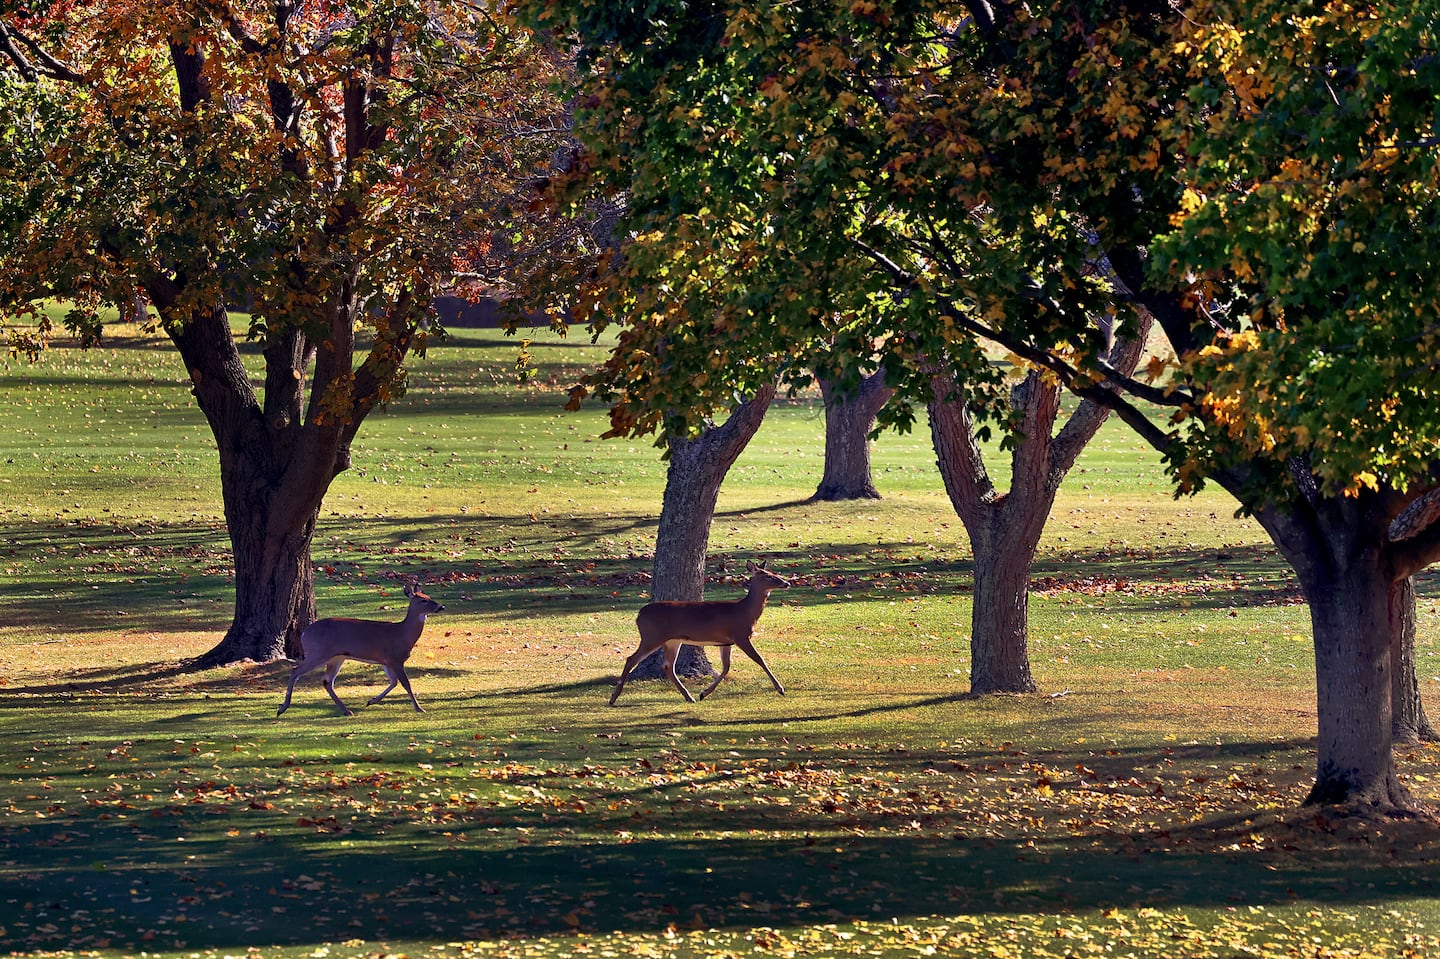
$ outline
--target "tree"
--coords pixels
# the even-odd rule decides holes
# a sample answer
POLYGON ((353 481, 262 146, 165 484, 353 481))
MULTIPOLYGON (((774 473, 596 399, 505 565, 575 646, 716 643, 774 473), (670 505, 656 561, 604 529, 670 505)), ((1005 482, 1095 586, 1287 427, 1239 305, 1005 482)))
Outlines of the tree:
POLYGON ((820 375, 818 379, 825 409, 825 445, 823 475, 812 499, 823 501, 837 501, 857 499, 877 499, 881 497, 874 484, 871 466, 871 438, 879 412, 895 391, 885 384, 884 369, 867 374, 853 393, 847 393, 836 379, 820 375))
POLYGON ((310 547, 322 499, 333 478, 350 466, 352 440, 368 414, 404 393, 406 360, 426 347, 429 303, 459 264, 484 258, 497 211, 550 148, 546 137, 528 137, 525 119, 546 114, 544 52, 502 19, 463 3, 337 3, 315 6, 284 0, 278 3, 108 4, 37 3, 0 15, 0 318, 31 320, 8 329, 12 349, 36 354, 54 331, 36 299, 61 295, 76 304, 65 321, 87 346, 103 336, 99 305, 146 299, 189 372, 193 393, 215 436, 236 576, 235 617, 221 642, 198 661, 202 666, 298 653, 298 633, 315 615, 310 547), (251 309, 245 336, 262 346, 258 391, 237 345, 226 307, 239 302, 251 309))
POLYGON ((1427 505, 1440 475, 1440 422, 1433 404, 1440 344, 1433 318, 1440 291, 1434 240, 1440 231, 1440 142, 1433 125, 1440 81, 1435 10, 1425 3, 1357 13, 1303 9, 1274 1, 1231 8, 1187 25, 1183 41, 1197 51, 1191 110, 1177 117, 1187 160, 1178 227, 1157 249, 1198 280, 1197 297, 1235 296, 1237 323, 1197 347, 1188 373, 1197 386, 1180 441, 1169 453, 1182 486, 1199 475, 1232 473, 1230 487, 1255 514, 1300 575, 1314 625, 1319 703, 1320 766, 1311 799, 1407 806, 1410 796, 1394 775, 1389 746, 1393 728, 1423 730, 1413 694, 1413 587, 1409 577, 1440 557, 1440 525, 1427 505))
MULTIPOLYGON (((986 468, 977 429, 962 390, 948 373, 935 376, 929 418, 939 469, 948 494, 969 535, 975 566, 971 634, 971 693, 1036 692, 1028 655, 1028 583, 1033 560, 1061 482, 1108 415, 1110 408, 1091 399, 1082 400, 1056 432, 1062 388, 1057 378, 1045 371, 1030 368, 1011 391, 1010 406, 1021 418, 1010 442, 1011 486, 1008 492, 997 490, 986 468)), ((1107 360, 1120 375, 1132 374, 1141 356, 1148 323, 1134 336, 1113 341, 1107 360)))
MULTIPOLYGON (((671 353, 663 370, 633 370, 630 421, 642 425, 657 396, 699 411, 753 376, 727 372, 735 355, 803 355, 828 317, 842 317, 827 336, 885 346, 884 363, 899 394, 886 411, 900 422, 929 387, 924 359, 945 353, 979 416, 1017 425, 979 343, 988 338, 1117 415, 1166 456, 1181 493, 1213 480, 1255 515, 1297 572, 1313 616, 1319 732, 1314 801, 1405 808, 1410 802, 1391 760, 1394 609, 1407 578, 1437 557, 1440 525, 1397 540, 1388 531, 1405 508, 1435 487, 1437 293, 1435 92, 1440 86, 1433 10, 1417 1, 1380 13, 1267 0, 1249 4, 1081 3, 1053 9, 1006 3, 900 4, 867 1, 760 9, 741 4, 649 4, 645 13, 579 8, 571 22, 605 65, 579 118, 602 166, 632 163, 674 191, 692 233, 747 235, 737 224, 758 224, 766 243, 725 249, 763 267, 757 284, 739 292, 716 264, 716 247, 646 241, 672 287, 716 291, 735 306, 727 324, 695 337, 686 358, 671 353), (1155 318, 1176 359, 1151 363, 1146 380, 1122 375, 1107 363, 1092 318, 1112 314, 1121 331, 1136 331, 1142 307, 1155 318), (659 151, 671 180, 643 162, 643 151, 659 151)), ((657 320, 645 335, 676 338, 657 320)))

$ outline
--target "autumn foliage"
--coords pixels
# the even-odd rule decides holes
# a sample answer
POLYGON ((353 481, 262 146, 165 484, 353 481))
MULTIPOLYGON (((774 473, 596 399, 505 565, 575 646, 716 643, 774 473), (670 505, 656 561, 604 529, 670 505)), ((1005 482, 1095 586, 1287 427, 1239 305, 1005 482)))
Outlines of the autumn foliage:
POLYGON ((558 61, 499 13, 460 3, 51 4, 9 12, 0 22, 0 320, 25 320, 9 329, 10 348, 34 355, 54 332, 44 303, 55 296, 74 304, 65 322, 86 344, 100 340, 107 303, 164 331, 179 352, 219 448, 227 520, 236 560, 236 619, 207 664, 296 653, 298 633, 315 614, 309 544, 320 503, 333 477, 350 466, 350 445, 366 415, 404 393, 407 357, 424 349, 434 296, 460 282, 480 285, 530 180, 543 172, 555 145, 557 108, 545 87, 558 61), (231 309, 249 316, 245 337, 258 343, 265 360, 259 383, 252 382, 231 328, 231 309))

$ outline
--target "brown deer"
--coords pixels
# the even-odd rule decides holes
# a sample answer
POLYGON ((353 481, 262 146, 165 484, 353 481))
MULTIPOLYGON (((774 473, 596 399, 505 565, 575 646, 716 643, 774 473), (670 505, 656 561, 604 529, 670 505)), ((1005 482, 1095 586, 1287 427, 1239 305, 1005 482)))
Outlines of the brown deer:
POLYGON ((421 634, 428 615, 443 611, 444 607, 417 588, 406 586, 404 591, 410 602, 405 619, 397 623, 346 618, 328 618, 315 621, 301 633, 303 658, 292 670, 284 700, 276 712, 278 717, 289 707, 296 682, 301 676, 322 666, 326 667, 323 679, 324 689, 347 717, 355 714, 335 693, 334 680, 343 663, 348 659, 380 665, 391 682, 387 688, 367 702, 372 705, 378 703, 399 683, 403 686, 417 712, 424 712, 414 694, 404 666, 421 634))
POLYGON ((722 666, 720 674, 700 695, 701 701, 716 689, 730 669, 732 647, 737 647, 762 668, 779 694, 784 695, 784 688, 752 645, 751 636, 771 590, 790 586, 788 580, 750 561, 746 569, 752 573, 746 595, 740 600, 687 602, 679 601, 658 601, 649 603, 640 610, 636 621, 641 637, 637 650, 627 658, 609 702, 614 705, 631 670, 657 649, 664 649, 663 671, 668 679, 688 702, 697 702, 675 674, 675 662, 680 645, 719 646, 722 666))

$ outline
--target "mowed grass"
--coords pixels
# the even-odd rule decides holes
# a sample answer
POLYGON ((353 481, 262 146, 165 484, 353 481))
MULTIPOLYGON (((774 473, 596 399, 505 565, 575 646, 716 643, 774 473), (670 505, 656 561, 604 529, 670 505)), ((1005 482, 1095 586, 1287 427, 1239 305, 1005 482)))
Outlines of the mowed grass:
MULTIPOLYGON (((1063 488, 1034 571, 1031 651, 1040 695, 966 699, 972 562, 965 535, 941 488, 926 434, 883 436, 875 449, 881 502, 810 504, 823 464, 823 416, 813 396, 780 401, 728 479, 711 535, 710 597, 738 596, 746 559, 764 559, 796 582, 773 596, 756 639, 788 695, 742 658, 714 696, 692 707, 662 683, 630 684, 616 709, 605 705, 644 602, 665 468, 648 440, 599 440, 604 410, 562 411, 564 390, 602 351, 582 341, 536 337, 536 377, 514 381, 515 342, 491 331, 461 330, 415 365, 407 397, 370 421, 327 499, 314 551, 321 614, 399 619, 412 578, 443 603, 410 664, 423 715, 399 695, 365 707, 384 679, 377 668, 350 664, 336 686, 359 715, 341 718, 312 676, 302 680, 289 713, 274 718, 290 668, 281 662, 189 674, 177 665, 219 640, 233 603, 214 447, 174 355, 134 330, 91 352, 58 347, 36 364, 0 361, 0 952, 23 955, 308 956, 920 955, 1003 956, 1402 956, 1440 953, 1440 844, 1428 821, 1370 822, 1300 809, 1313 765, 1314 699, 1308 620, 1292 578, 1259 530, 1218 493, 1175 501, 1154 457, 1116 423, 1106 428, 1063 488)), ((1430 713, 1440 710, 1435 583, 1421 583, 1420 667, 1430 713)), ((1417 795, 1437 799, 1440 765, 1433 746, 1399 749, 1400 771, 1417 795)))

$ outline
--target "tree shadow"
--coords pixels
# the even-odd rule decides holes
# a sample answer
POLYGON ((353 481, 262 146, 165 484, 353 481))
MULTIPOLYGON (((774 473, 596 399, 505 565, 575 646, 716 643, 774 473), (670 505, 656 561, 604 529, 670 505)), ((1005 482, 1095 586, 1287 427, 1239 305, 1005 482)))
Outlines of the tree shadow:
MULTIPOLYGON (((409 790, 408 782, 364 778, 352 802, 344 784, 318 779, 308 789, 334 790, 335 817, 320 803, 296 820, 283 776, 270 786, 274 802, 241 795, 221 804, 190 801, 184 790, 147 817, 116 816, 110 806, 73 806, 68 814, 0 825, 0 845, 17 857, 16 868, 0 871, 0 896, 35 904, 0 933, 0 947, 25 952, 63 946, 56 916, 100 915, 115 949, 239 950, 360 939, 372 942, 492 940, 611 932, 658 935, 675 926, 723 931, 934 917, 969 918, 1004 932, 1007 916, 1093 917, 1110 910, 1391 906, 1440 896, 1440 832, 1431 821, 1375 824, 1307 810, 1289 814, 1224 812, 1194 820, 1179 809, 1171 820, 1136 829, 1102 819, 1036 826, 1006 807, 931 804, 923 813, 890 809, 883 790, 828 814, 823 802, 779 805, 759 798, 704 802, 749 788, 726 767, 616 780, 551 762, 504 776, 505 801, 445 805, 415 794, 408 819, 366 807, 365 789, 409 790), (54 875, 84 874, 83 884, 53 883, 35 898, 31 881, 42 860, 54 875), (569 798, 578 783, 592 787, 583 800, 569 798)), ((963 789, 939 772, 962 764, 1065 765, 1074 754, 970 748, 863 756, 866 781, 881 785, 920 768, 935 769, 937 788, 963 789)), ((1221 763, 1254 761, 1300 744, 1241 742, 1176 754, 1221 763)), ((1084 759, 1097 779, 1118 782, 1151 756, 1125 750, 1084 759)), ((855 754, 838 749, 816 756, 837 770, 854 769, 855 754)), ((822 789, 845 794, 868 788, 842 779, 822 789)))
MULTIPOLYGON (((247 662, 211 670, 197 671, 186 662, 168 663, 142 663, 117 666, 103 666, 68 670, 62 678, 38 682, 19 682, 7 686, 8 695, 0 698, 0 710, 33 708, 55 700, 68 701, 78 694, 93 696, 119 696, 150 692, 182 692, 188 695, 203 695, 283 691, 295 663, 289 660, 279 660, 267 663, 247 662)), ((343 694, 346 686, 354 687, 357 696, 361 688, 387 685, 381 667, 349 660, 336 680, 336 689, 343 694)), ((431 664, 420 666, 408 663, 407 672, 420 695, 427 677, 454 678, 468 674, 462 669, 431 664)), ((302 678, 296 689, 297 696, 311 685, 320 690, 320 670, 302 678)), ((404 695, 398 687, 390 696, 404 695)))

